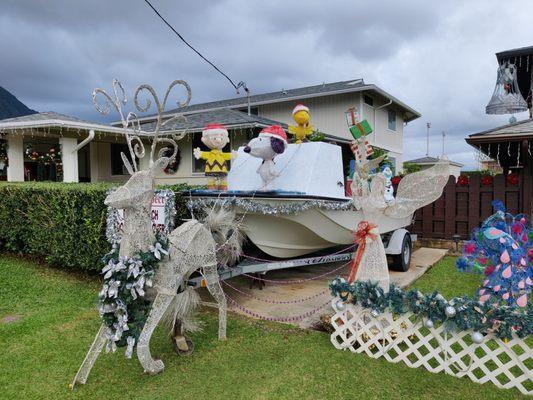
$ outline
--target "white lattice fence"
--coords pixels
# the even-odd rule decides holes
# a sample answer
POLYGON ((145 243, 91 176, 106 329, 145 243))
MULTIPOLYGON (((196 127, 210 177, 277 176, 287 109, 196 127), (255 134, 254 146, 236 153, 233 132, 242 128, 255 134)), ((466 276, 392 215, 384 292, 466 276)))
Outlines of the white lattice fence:
MULTIPOLYGON (((358 306, 346 303, 346 309, 335 313, 331 320, 335 330, 331 335, 331 341, 336 348, 351 351, 355 353, 364 353, 373 358, 383 357, 391 363, 403 362, 411 368, 417 368, 422 366, 432 373, 443 372, 458 377, 466 376, 476 383, 491 382, 501 388, 516 388, 525 394, 533 394, 533 379, 532 338, 521 339, 515 336, 506 343, 492 334, 487 334, 479 344, 472 342, 472 331, 447 332, 442 325, 435 324, 431 329, 418 317, 411 313, 395 316, 388 312, 377 314, 358 306)), ((333 300, 334 305, 338 298, 333 300)))

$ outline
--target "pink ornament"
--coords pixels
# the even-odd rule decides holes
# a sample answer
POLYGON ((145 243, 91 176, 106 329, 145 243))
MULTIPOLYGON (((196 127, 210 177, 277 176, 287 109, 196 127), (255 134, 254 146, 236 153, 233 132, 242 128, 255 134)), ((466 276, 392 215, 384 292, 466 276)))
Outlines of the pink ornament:
POLYGON ((502 273, 502 277, 507 279, 511 277, 512 275, 512 271, 511 266, 508 266, 502 273))
POLYGON ((486 294, 488 295, 484 295, 479 298, 479 302, 481 303, 485 303, 490 297, 490 295, 486 294))
POLYGON ((514 244, 513 242, 512 247, 514 250, 518 249, 518 247, 515 242, 514 244))
POLYGON ((509 298, 509 293, 507 292, 503 294, 502 297, 505 301, 506 300, 509 298))
POLYGON ((518 287, 521 289, 524 289, 525 287, 525 282, 526 281, 522 280, 518 283, 518 287))
POLYGON ((527 304, 527 296, 528 295, 524 294, 523 295, 519 297, 516 301, 517 305, 521 307, 525 307, 527 304))
POLYGON ((533 282, 528 276, 526 279, 526 284, 528 285, 532 285, 533 283, 533 282))
POLYGON ((500 243, 505 244, 505 240, 502 236, 499 240, 500 243))
POLYGON ((496 292, 498 292, 500 290, 501 286, 499 285, 495 286, 494 286, 493 290, 496 292))
POLYGON ((480 291, 479 289, 479 294, 482 295, 485 293, 485 289, 481 289, 480 291))
POLYGON ((503 263, 508 263, 510 261, 510 257, 508 252, 506 251, 508 250, 504 250, 504 251, 500 257, 500 261, 503 263))

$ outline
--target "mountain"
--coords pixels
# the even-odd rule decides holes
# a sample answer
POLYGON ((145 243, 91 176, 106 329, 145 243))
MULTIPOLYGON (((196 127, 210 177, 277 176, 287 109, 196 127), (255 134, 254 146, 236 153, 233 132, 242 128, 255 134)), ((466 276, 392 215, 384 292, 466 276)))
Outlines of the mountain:
POLYGON ((7 90, 0 86, 0 120, 8 118, 12 118, 37 113, 37 112, 29 108, 21 102, 13 95, 7 90))

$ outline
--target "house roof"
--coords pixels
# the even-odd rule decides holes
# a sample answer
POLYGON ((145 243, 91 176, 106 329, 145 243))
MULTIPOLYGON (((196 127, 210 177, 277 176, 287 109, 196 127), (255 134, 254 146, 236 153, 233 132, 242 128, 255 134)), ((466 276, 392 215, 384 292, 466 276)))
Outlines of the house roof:
MULTIPOLYGON (((404 109, 406 117, 406 123, 421 116, 421 114, 377 86, 372 84, 365 84, 362 78, 353 80, 342 81, 298 88, 260 94, 250 96, 250 105, 254 106, 285 101, 298 100, 347 93, 366 91, 373 91, 389 99, 395 104, 404 109)), ((170 114, 178 112, 186 114, 194 112, 214 110, 224 108, 246 108, 248 104, 246 97, 239 97, 229 99, 190 105, 181 109, 168 111, 166 114, 170 114)), ((153 119, 154 115, 141 118, 147 120, 153 119)))
POLYGON ((517 48, 500 52, 496 53, 496 56, 499 63, 500 63, 505 59, 507 59, 511 57, 516 57, 533 54, 533 46, 527 46, 525 47, 517 48))
MULTIPOLYGON (((247 113, 227 108, 207 111, 199 111, 195 113, 186 115, 187 120, 186 122, 178 120, 175 122, 164 126, 165 131, 173 132, 186 130, 189 133, 201 132, 208 123, 219 123, 223 125, 228 129, 251 128, 261 128, 273 125, 281 125, 283 129, 288 130, 288 125, 284 123, 256 115, 248 115, 247 113)), ((142 123, 141 127, 143 131, 148 132, 155 130, 155 121, 142 123)), ((331 135, 325 134, 325 138, 341 142, 349 142, 348 140, 331 135)))
POLYGON ((14 129, 18 129, 54 127, 59 127, 75 129, 92 130, 103 132, 122 133, 123 129, 80 119, 75 117, 70 116, 54 112, 43 112, 33 114, 0 120, 0 131, 14 129))
MULTIPOLYGON (((221 109, 195 113, 186 115, 187 122, 178 120, 173 123, 165 125, 164 129, 174 131, 186 130, 189 132, 201 132, 208 123, 219 123, 230 129, 234 128, 265 127, 271 125, 284 125, 277 121, 255 115, 250 115, 240 111, 225 108, 221 109)), ((143 122, 141 126, 144 131, 152 131, 155 127, 156 121, 143 122)), ((285 124, 284 128, 288 127, 285 124)))
POLYGON ((469 135, 466 141, 469 143, 500 140, 505 139, 516 140, 533 137, 533 119, 528 119, 516 122, 469 135))
MULTIPOLYGON (((429 156, 425 156, 427 157, 423 157, 406 161, 405 162, 421 165, 432 165, 442 161, 441 159, 429 156)), ((460 167, 464 166, 463 164, 449 160, 446 160, 452 165, 458 166, 460 167)))

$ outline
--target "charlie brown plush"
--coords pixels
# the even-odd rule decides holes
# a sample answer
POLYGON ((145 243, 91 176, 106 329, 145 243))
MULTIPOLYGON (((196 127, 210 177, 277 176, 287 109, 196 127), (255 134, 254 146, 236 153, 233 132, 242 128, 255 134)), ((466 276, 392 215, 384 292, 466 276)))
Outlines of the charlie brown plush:
POLYGON ((202 133, 201 142, 208 147, 211 151, 203 151, 198 147, 194 149, 194 158, 199 159, 206 160, 205 169, 205 176, 208 177, 208 190, 227 190, 228 161, 232 159, 236 158, 237 152, 226 153, 221 150, 229 143, 229 135, 227 130, 223 125, 214 123, 206 125, 202 133))

